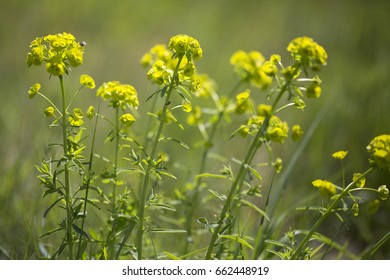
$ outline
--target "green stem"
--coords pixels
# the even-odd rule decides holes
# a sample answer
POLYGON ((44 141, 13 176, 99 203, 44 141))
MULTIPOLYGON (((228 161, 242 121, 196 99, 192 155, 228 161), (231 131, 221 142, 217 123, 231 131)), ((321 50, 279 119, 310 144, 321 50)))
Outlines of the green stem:
POLYGON ((117 106, 115 116, 115 146, 114 165, 114 169, 113 173, 114 175, 114 179, 112 191, 112 214, 113 218, 115 216, 116 208, 116 202, 117 180, 118 157, 119 149, 119 132, 120 134, 119 125, 119 109, 117 106))
MULTIPOLYGON (((247 166, 250 165, 257 151, 260 147, 262 143, 261 139, 265 136, 269 124, 270 116, 267 116, 259 129, 252 142, 247 152, 244 160, 241 165, 237 175, 231 186, 230 191, 221 212, 217 222, 217 227, 214 229, 205 258, 207 260, 211 259, 212 252, 223 224, 223 222, 226 216, 227 212, 231 206, 231 202, 234 196, 241 187, 242 183, 247 171, 247 166)), ((287 81, 282 87, 278 95, 272 105, 272 109, 271 116, 274 111, 279 101, 286 90, 289 84, 287 81)))
POLYGON ((158 145, 162 132, 164 126, 165 120, 170 102, 171 95, 176 84, 178 79, 178 71, 183 57, 180 57, 177 64, 168 88, 166 95, 165 101, 161 115, 159 121, 159 125, 154 141, 151 154, 150 153, 149 160, 150 162, 148 163, 145 175, 140 193, 140 199, 139 204, 138 215, 139 222, 137 230, 137 250, 138 260, 142 260, 143 252, 143 244, 144 222, 145 206, 146 198, 150 177, 153 168, 153 161, 156 156, 158 145))
MULTIPOLYGON (((71 207, 72 207, 70 190, 69 173, 69 163, 67 162, 64 167, 65 187, 65 204, 67 214, 66 225, 67 236, 68 252, 68 257, 71 261, 73 258, 73 242, 72 211, 71 207)), ((66 118, 67 114, 66 97, 63 80, 63 78, 61 75, 59 76, 62 98, 62 123, 63 145, 63 150, 64 156, 68 158, 69 154, 67 138, 67 131, 66 126, 67 120, 66 118)))
POLYGON ((340 202, 352 189, 359 181, 362 178, 369 174, 373 169, 373 167, 371 167, 361 175, 357 180, 350 183, 340 194, 332 203, 321 216, 313 226, 309 232, 301 242, 294 252, 291 257, 292 260, 298 259, 301 252, 310 240, 312 236, 320 225, 327 219, 329 215, 333 213, 333 211, 340 202))
MULTIPOLYGON (((204 173, 208 156, 210 150, 213 146, 213 140, 217 130, 217 128, 225 113, 227 107, 223 107, 220 103, 216 93, 214 100, 216 102, 216 106, 219 110, 219 112, 216 121, 212 125, 211 131, 207 138, 203 139, 206 141, 202 155, 200 164, 198 174, 204 173)), ((188 213, 186 224, 187 236, 187 240, 185 244, 184 254, 187 254, 188 248, 192 234, 192 224, 194 215, 198 205, 199 205, 198 201, 200 193, 200 186, 202 181, 202 177, 195 177, 194 188, 194 194, 191 200, 192 201, 189 214, 188 213)), ((243 81, 240 80, 229 93, 228 95, 229 99, 233 93, 237 91, 238 88, 242 85, 243 81)))
MULTIPOLYGON (((92 178, 92 172, 93 160, 94 150, 96 135, 98 120, 98 116, 96 116, 95 124, 92 139, 91 148, 88 167, 88 171, 84 187, 86 188, 84 200, 83 215, 81 225, 81 230, 84 231, 85 217, 86 217, 87 209, 87 202, 89 194, 89 189, 92 178)), ((79 242, 77 252, 77 259, 81 258, 82 251, 81 253, 81 247, 82 235, 80 235, 79 240, 79 242)), ((100 102, 98 108, 98 114, 100 110, 100 102)))

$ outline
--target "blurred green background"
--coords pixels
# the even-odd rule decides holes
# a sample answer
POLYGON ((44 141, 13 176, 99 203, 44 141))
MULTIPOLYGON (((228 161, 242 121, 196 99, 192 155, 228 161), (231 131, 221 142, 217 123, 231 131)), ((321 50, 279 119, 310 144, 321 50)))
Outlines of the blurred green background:
MULTIPOLYGON (((146 70, 139 65, 139 58, 156 43, 167 43, 172 35, 185 33, 198 39, 203 49, 204 57, 198 64, 200 71, 208 74, 217 82, 220 93, 226 93, 237 82, 229 64, 230 55, 238 49, 259 50, 266 57, 276 52, 287 58, 286 45, 297 36, 309 36, 326 48, 329 56, 328 65, 321 73, 323 92, 321 99, 311 102, 303 114, 296 114, 297 121, 307 130, 311 122, 323 108, 328 108, 325 115, 293 169, 280 196, 280 200, 293 207, 300 206, 298 198, 315 193, 309 182, 318 178, 340 179, 340 164, 329 156, 334 152, 342 149, 349 150, 346 165, 346 175, 365 170, 367 166, 366 146, 374 136, 390 132, 389 106, 390 102, 390 1, 336 0, 317 1, 303 0, 268 1, 258 0, 199 0, 195 1, 119 0, 104 1, 82 0, 42 0, 38 1, 16 0, 10 1, 0 0, 0 39, 0 89, 1 102, 0 119, 0 258, 31 258, 30 239, 41 233, 45 223, 42 214, 48 202, 41 199, 42 191, 39 187, 34 167, 47 153, 47 143, 53 139, 53 133, 47 128, 48 122, 43 116, 44 102, 28 99, 27 91, 32 84, 39 82, 45 87, 45 93, 53 91, 52 96, 57 92, 58 85, 55 79, 50 80, 42 67, 27 68, 25 62, 30 42, 36 37, 65 31, 74 34, 78 40, 87 42, 83 65, 75 70, 67 80, 67 86, 76 89, 79 75, 86 72, 94 77, 97 85, 109 80, 117 80, 135 85, 139 93, 141 104, 152 91, 145 74, 146 70)), ((351 221, 346 235, 358 253, 390 230, 389 202, 384 202, 375 216, 362 212, 358 219, 351 221)), ((390 183, 388 173, 377 171, 367 179, 372 187, 390 183)), ((297 145, 290 142, 281 149, 286 167, 297 145)), ((375 258, 390 259, 390 245, 386 244, 376 253, 375 258)), ((85 103, 92 102, 94 93, 85 91, 85 103)), ((292 227, 301 223, 293 220, 292 227)), ((296 217, 306 218, 298 213, 296 217)))

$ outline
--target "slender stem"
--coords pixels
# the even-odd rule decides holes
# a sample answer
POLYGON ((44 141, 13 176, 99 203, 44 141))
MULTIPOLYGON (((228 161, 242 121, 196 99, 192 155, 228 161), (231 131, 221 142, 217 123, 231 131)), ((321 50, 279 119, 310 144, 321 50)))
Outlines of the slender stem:
POLYGON ((301 252, 310 240, 312 236, 320 225, 327 219, 329 215, 333 213, 333 211, 339 203, 344 197, 344 196, 348 194, 352 189, 359 181, 373 170, 373 167, 371 167, 361 175, 357 180, 350 183, 340 194, 332 203, 321 216, 313 226, 309 232, 301 242, 294 252, 291 257, 291 259, 298 259, 301 252))
MULTIPOLYGON (((200 164, 198 174, 204 173, 209 152, 213 145, 213 140, 217 130, 217 128, 225 113, 227 107, 223 107, 220 103, 218 97, 215 92, 215 97, 213 98, 216 103, 216 107, 220 110, 219 111, 217 118, 213 124, 212 123, 211 131, 207 138, 205 136, 204 139, 206 141, 202 155, 200 164)), ((190 239, 192 235, 192 227, 193 217, 197 208, 200 191, 200 186, 202 181, 202 177, 196 176, 194 184, 194 194, 191 200, 192 202, 186 222, 187 238, 185 245, 184 253, 187 253, 190 239)), ((228 99, 233 95, 242 84, 243 82, 241 79, 233 88, 228 95, 228 99)))
MULTIPOLYGON (((231 206, 230 205, 232 200, 238 189, 240 189, 244 178, 247 171, 247 166, 250 165, 257 151, 260 147, 262 143, 261 139, 266 133, 269 124, 270 116, 267 116, 259 129, 252 142, 248 150, 244 160, 241 165, 237 175, 231 186, 230 191, 221 212, 217 222, 217 227, 214 229, 205 258, 207 260, 211 259, 212 252, 221 229, 227 212, 231 206)), ((282 96, 286 90, 289 84, 287 81, 282 87, 278 95, 272 105, 272 112, 273 114, 276 107, 282 96)))
POLYGON ((117 180, 118 159, 119 147, 119 132, 120 134, 119 125, 119 107, 116 107, 115 122, 115 146, 114 165, 114 169, 113 173, 114 175, 114 179, 112 191, 112 214, 113 218, 115 216, 116 208, 116 202, 117 180))
POLYGON ((177 64, 168 88, 166 95, 165 101, 161 115, 159 121, 159 125, 154 141, 151 154, 149 156, 149 162, 147 166, 145 175, 140 193, 140 200, 138 212, 138 216, 139 222, 137 232, 137 251, 138 259, 141 260, 143 253, 143 244, 144 222, 145 206, 146 198, 150 177, 153 168, 153 161, 156 156, 158 145, 162 132, 164 126, 165 120, 170 102, 171 95, 175 86, 177 82, 178 76, 177 78, 179 68, 183 57, 180 57, 177 64))
MULTIPOLYGON (((84 231, 84 227, 86 214, 87 210, 87 202, 89 193, 89 189, 92 178, 92 172, 93 160, 94 150, 96 135, 98 120, 98 116, 96 116, 95 124, 93 134, 90 154, 87 175, 84 187, 86 188, 84 200, 83 215, 81 225, 81 230, 84 231)), ((80 235, 79 240, 79 242, 77 252, 77 258, 80 259, 81 257, 81 247, 82 235, 80 235)), ((100 102, 98 108, 98 114, 100 110, 100 102)))
MULTIPOLYGON (((68 252, 68 257, 71 261, 73 258, 73 233, 72 224, 71 197, 70 191, 69 172, 69 163, 67 162, 64 167, 65 187, 65 200, 67 216, 66 223, 67 236, 68 252)), ((69 156, 68 144, 67 139, 67 131, 66 126, 67 120, 66 118, 67 114, 66 97, 62 75, 60 75, 59 78, 61 90, 62 98, 62 123, 63 145, 63 152, 65 157, 69 156)))

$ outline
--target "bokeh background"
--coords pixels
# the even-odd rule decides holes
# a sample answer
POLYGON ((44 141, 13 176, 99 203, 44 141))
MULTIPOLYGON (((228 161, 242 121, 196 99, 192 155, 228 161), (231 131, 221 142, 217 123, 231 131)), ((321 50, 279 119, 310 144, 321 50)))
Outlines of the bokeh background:
MULTIPOLYGON (((139 58, 154 44, 167 42, 172 35, 184 33, 199 39, 205 56, 198 64, 198 68, 216 80, 220 92, 225 93, 237 82, 229 63, 229 57, 236 50, 259 50, 267 57, 275 52, 287 57, 286 46, 293 38, 304 35, 311 37, 325 47, 329 56, 328 65, 321 73, 323 92, 321 99, 311 102, 303 114, 295 114, 297 119, 306 131, 318 114, 325 114, 300 156, 291 168, 291 174, 283 183, 278 199, 290 207, 302 206, 300 198, 316 194, 309 182, 317 178, 340 179, 340 164, 329 156, 334 152, 343 149, 349 151, 345 166, 347 176, 367 168, 366 146, 374 136, 390 132, 389 106, 390 102, 390 1, 339 0, 282 0, 278 1, 248 0, 199 0, 195 1, 121 0, 102 1, 90 0, 41 0, 37 1, 17 0, 10 1, 0 0, 0 107, 0 258, 32 258, 31 239, 42 233, 45 222, 42 217, 47 201, 41 199, 42 195, 33 165, 38 163, 47 152, 47 143, 54 138, 42 113, 47 104, 27 98, 27 91, 32 84, 39 82, 45 86, 45 92, 57 91, 57 81, 49 79, 43 67, 27 68, 25 62, 29 44, 35 37, 66 31, 87 42, 83 65, 75 70, 67 80, 69 87, 76 89, 79 74, 87 73, 94 77, 97 85, 109 80, 117 80, 135 85, 142 101, 153 91, 145 75, 146 70, 139 65, 139 58)), ((362 209, 358 219, 350 219, 344 238, 350 240, 352 251, 360 252, 369 244, 375 242, 390 230, 390 205, 385 201, 375 216, 362 209)), ((377 171, 368 178, 369 186, 390 185, 389 173, 377 171)), ((280 151, 287 167, 298 145, 289 141, 280 151)), ((390 259, 390 245, 386 244, 373 256, 378 259, 390 259)), ((309 214, 296 213, 295 218, 291 218, 292 226, 300 226, 309 214)), ((330 232, 338 229, 337 219, 327 226, 330 232)), ((93 93, 84 93, 86 105, 93 100, 93 93)))

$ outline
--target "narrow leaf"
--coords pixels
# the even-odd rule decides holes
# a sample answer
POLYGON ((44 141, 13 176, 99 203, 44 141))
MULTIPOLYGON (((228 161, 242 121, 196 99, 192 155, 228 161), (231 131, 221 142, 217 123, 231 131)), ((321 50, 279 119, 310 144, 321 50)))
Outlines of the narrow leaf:
POLYGON ((255 205, 249 201, 245 200, 246 199, 241 199, 240 201, 247 206, 251 208, 257 212, 261 215, 265 217, 264 218, 268 221, 270 221, 270 219, 266 213, 255 205))
POLYGON ((209 189, 208 190, 208 191, 221 200, 224 201, 226 200, 226 195, 222 194, 220 194, 217 192, 213 190, 209 189))
POLYGON ((172 137, 162 137, 164 138, 160 138, 159 141, 165 140, 170 141, 171 141, 175 142, 179 144, 183 147, 187 149, 189 149, 189 146, 183 142, 179 140, 172 137))
POLYGON ((89 239, 89 237, 87 233, 76 225, 74 224, 72 224, 73 229, 79 234, 84 237, 84 238, 89 239))
POLYGON ((60 198, 58 199, 47 208, 44 213, 43 217, 46 218, 47 215, 50 210, 60 201, 61 201, 62 198, 60 198))
POLYGON ((239 243, 244 246, 253 250, 254 249, 247 241, 240 237, 236 235, 220 235, 219 237, 221 238, 230 239, 235 241, 239 243))
POLYGON ((173 260, 183 260, 181 258, 174 255, 166 251, 163 251, 164 254, 168 257, 173 260))
POLYGON ((154 228, 156 229, 149 230, 149 232, 158 233, 170 234, 175 233, 184 233, 188 232, 185 230, 175 229, 159 228, 154 228))

